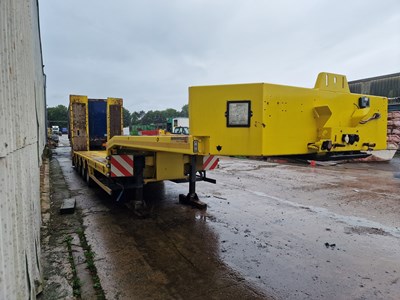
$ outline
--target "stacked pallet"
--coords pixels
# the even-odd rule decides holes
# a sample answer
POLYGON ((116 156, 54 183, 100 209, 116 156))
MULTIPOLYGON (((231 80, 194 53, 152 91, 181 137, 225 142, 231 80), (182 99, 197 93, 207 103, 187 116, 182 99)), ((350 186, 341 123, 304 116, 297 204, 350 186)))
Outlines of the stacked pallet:
POLYGON ((391 160, 399 148, 400 142, 400 111, 388 112, 387 136, 387 146, 386 150, 379 150, 370 152, 371 155, 365 158, 351 160, 353 163, 354 161, 361 162, 368 162, 387 161, 391 160))
POLYGON ((400 144, 400 111, 399 111, 388 112, 387 136, 387 140, 388 146, 389 148, 389 145, 395 145, 396 149, 398 149, 400 144))

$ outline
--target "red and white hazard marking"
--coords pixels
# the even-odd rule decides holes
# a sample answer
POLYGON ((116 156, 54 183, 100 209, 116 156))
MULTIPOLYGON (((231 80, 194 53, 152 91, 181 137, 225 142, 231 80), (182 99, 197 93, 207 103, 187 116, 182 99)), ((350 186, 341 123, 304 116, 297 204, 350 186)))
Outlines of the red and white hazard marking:
POLYGON ((203 170, 211 170, 215 169, 218 165, 219 161, 219 158, 216 156, 210 155, 212 156, 204 156, 203 159, 203 170))
POLYGON ((133 160, 133 155, 112 155, 110 164, 111 166, 111 177, 118 177, 133 176, 134 171, 133 169, 134 165, 133 160))

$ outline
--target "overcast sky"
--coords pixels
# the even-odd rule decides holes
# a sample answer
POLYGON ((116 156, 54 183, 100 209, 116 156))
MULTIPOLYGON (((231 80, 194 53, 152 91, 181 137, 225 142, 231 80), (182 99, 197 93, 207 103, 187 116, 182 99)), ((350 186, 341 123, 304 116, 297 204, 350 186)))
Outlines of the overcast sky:
POLYGON ((141 1, 115 0, 111 1, 99 0, 40 0, 41 33, 45 70, 47 77, 47 104, 51 107, 59 104, 68 105, 68 94, 87 95, 92 98, 120 97, 124 99, 124 105, 129 111, 175 109, 180 110, 188 101, 188 87, 196 85, 265 82, 306 87, 313 87, 318 73, 324 71, 347 75, 348 81, 400 72, 400 0, 329 0, 292 0, 145 0, 141 1))

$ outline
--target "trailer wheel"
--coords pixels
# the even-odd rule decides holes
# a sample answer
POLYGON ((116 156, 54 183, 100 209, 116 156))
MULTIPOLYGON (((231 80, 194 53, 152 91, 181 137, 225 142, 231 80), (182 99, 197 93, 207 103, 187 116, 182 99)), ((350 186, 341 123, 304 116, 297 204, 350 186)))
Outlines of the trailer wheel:
POLYGON ((78 172, 79 170, 79 165, 75 156, 73 159, 73 166, 75 171, 78 172))
POLYGON ((93 181, 91 177, 90 178, 89 168, 87 167, 85 174, 85 179, 88 187, 92 187, 93 185, 93 181))
POLYGON ((82 165, 78 160, 77 164, 77 168, 76 169, 79 175, 81 175, 83 166, 82 165))
POLYGON ((85 179, 86 177, 86 170, 85 165, 87 165, 83 162, 82 161, 81 170, 80 169, 81 173, 80 173, 82 178, 85 179))

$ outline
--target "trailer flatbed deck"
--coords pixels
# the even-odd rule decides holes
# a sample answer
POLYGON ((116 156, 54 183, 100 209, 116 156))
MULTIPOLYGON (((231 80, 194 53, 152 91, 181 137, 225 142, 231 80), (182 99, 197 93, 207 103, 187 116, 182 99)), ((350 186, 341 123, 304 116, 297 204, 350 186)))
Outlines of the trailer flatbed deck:
MULTIPOLYGON (((190 135, 158 135, 156 136, 114 136, 107 144, 107 149, 110 150, 116 147, 129 149, 133 150, 152 151, 156 152, 161 151, 191 155, 198 154, 204 149, 202 148, 193 149, 194 141, 198 141, 195 143, 200 143, 198 146, 201 146, 201 140, 197 139, 190 135)), ((205 154, 207 153, 200 153, 205 154)))
POLYGON ((106 155, 107 157, 107 151, 105 150, 103 151, 77 151, 74 153, 80 156, 89 163, 90 166, 94 168, 98 171, 105 175, 106 175, 108 171, 107 164, 106 155))

